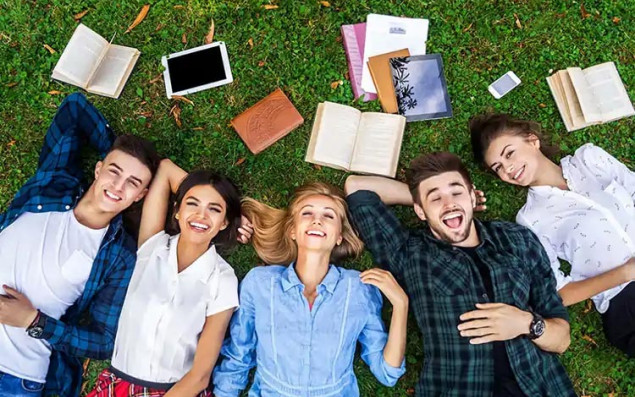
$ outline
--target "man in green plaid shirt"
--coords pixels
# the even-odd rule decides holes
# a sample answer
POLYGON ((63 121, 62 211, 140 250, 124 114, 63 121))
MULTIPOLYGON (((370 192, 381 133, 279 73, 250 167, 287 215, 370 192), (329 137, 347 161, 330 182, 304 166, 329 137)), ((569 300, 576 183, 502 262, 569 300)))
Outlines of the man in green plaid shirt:
POLYGON ((570 344, 570 331, 567 312, 558 296, 548 258, 536 236, 526 228, 510 222, 481 222, 473 219, 474 208, 479 204, 468 172, 458 157, 449 153, 434 153, 414 159, 409 170, 408 185, 391 179, 365 176, 350 176, 346 182, 347 199, 354 223, 375 260, 393 273, 408 292, 418 325, 423 335, 425 360, 417 389, 417 396, 541 396, 576 396, 572 385, 558 357, 570 344), (417 216, 428 225, 416 229, 406 229, 387 205, 413 205, 417 216))

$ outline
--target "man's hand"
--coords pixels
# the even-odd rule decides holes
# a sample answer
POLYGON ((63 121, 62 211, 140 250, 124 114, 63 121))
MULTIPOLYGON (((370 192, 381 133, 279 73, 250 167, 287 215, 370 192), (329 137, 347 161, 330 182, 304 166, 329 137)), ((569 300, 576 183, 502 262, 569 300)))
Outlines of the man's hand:
POLYGON ((248 243, 252 236, 254 231, 253 226, 247 218, 243 215, 241 215, 241 224, 238 230, 238 235, 237 239, 240 243, 244 244, 248 243))
POLYGON ((485 211, 488 207, 484 204, 487 200, 483 191, 479 190, 478 191, 474 185, 473 184, 474 191, 476 198, 476 205, 474 209, 475 212, 480 212, 485 211))
POLYGON ((33 306, 27 297, 16 290, 6 285, 2 285, 6 295, 0 295, 0 323, 10 326, 22 328, 26 328, 29 327, 36 317, 38 312, 33 306))
POLYGON ((458 326, 461 336, 470 338, 470 344, 477 344, 488 343, 494 341, 503 341, 512 339, 524 334, 528 334, 533 317, 531 313, 523 311, 513 306, 501 303, 492 303, 480 304, 476 303, 477 310, 466 312, 460 316, 460 320, 465 321, 458 326))

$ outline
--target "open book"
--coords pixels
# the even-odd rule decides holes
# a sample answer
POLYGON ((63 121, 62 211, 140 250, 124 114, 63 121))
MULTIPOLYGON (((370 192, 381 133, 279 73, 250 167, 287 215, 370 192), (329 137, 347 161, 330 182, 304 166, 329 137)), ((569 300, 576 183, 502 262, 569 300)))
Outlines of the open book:
POLYGON ((397 168, 406 120, 404 116, 370 112, 364 113, 352 107, 325 101, 318 106, 305 161, 338 169, 349 171, 395 177, 397 168))
POLYGON ((634 115, 635 111, 613 62, 607 62, 583 70, 576 67, 558 71, 554 75, 547 77, 547 81, 568 132, 596 124, 601 124, 634 115))
POLYGON ((80 87, 89 92, 113 98, 118 98, 140 54, 138 50, 134 48, 111 44, 102 37, 84 25, 79 24, 62 54, 52 73, 52 78, 64 82, 80 87))

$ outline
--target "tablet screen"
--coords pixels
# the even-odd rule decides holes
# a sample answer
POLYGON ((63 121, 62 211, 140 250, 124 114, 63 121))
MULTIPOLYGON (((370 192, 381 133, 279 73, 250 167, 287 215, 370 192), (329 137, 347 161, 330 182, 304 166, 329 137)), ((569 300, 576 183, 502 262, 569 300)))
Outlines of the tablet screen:
POLYGON ((224 68, 220 46, 214 46, 207 49, 167 59, 168 69, 173 92, 178 92, 224 80, 227 78, 224 68))

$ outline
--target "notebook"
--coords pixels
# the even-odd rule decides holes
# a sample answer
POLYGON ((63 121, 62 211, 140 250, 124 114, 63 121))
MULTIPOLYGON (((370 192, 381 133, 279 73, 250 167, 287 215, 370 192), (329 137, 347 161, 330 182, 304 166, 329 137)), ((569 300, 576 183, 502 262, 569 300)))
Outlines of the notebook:
POLYGON ((361 81, 363 66, 365 38, 366 34, 366 23, 358 23, 358 24, 341 25, 341 32, 345 51, 348 63, 349 77, 354 95, 354 99, 358 99, 362 95, 364 102, 371 101, 377 99, 377 95, 365 92, 361 87, 361 81))
POLYGON ((427 19, 406 18, 384 15, 370 14, 367 17, 366 36, 365 44, 363 53, 364 57, 361 86, 363 90, 367 92, 376 93, 376 89, 372 80, 367 64, 369 57, 405 48, 408 48, 411 55, 420 55, 425 54, 429 23, 427 19))
POLYGON ((236 117, 231 120, 231 124, 252 153, 257 154, 267 148, 302 124, 304 120, 297 110, 281 89, 277 88, 276 90, 236 117))
POLYGON ((374 83, 377 90, 377 95, 380 101, 383 110, 387 113, 398 113, 398 105, 394 88, 390 63, 389 62, 391 58, 398 57, 406 57, 410 55, 408 49, 402 49, 402 50, 390 52, 372 57, 369 58, 368 65, 374 83))
POLYGON ((441 55, 437 54, 411 56, 402 58, 391 58, 390 61, 398 107, 399 114, 404 115, 408 122, 442 118, 452 117, 452 109, 446 83, 441 55))

